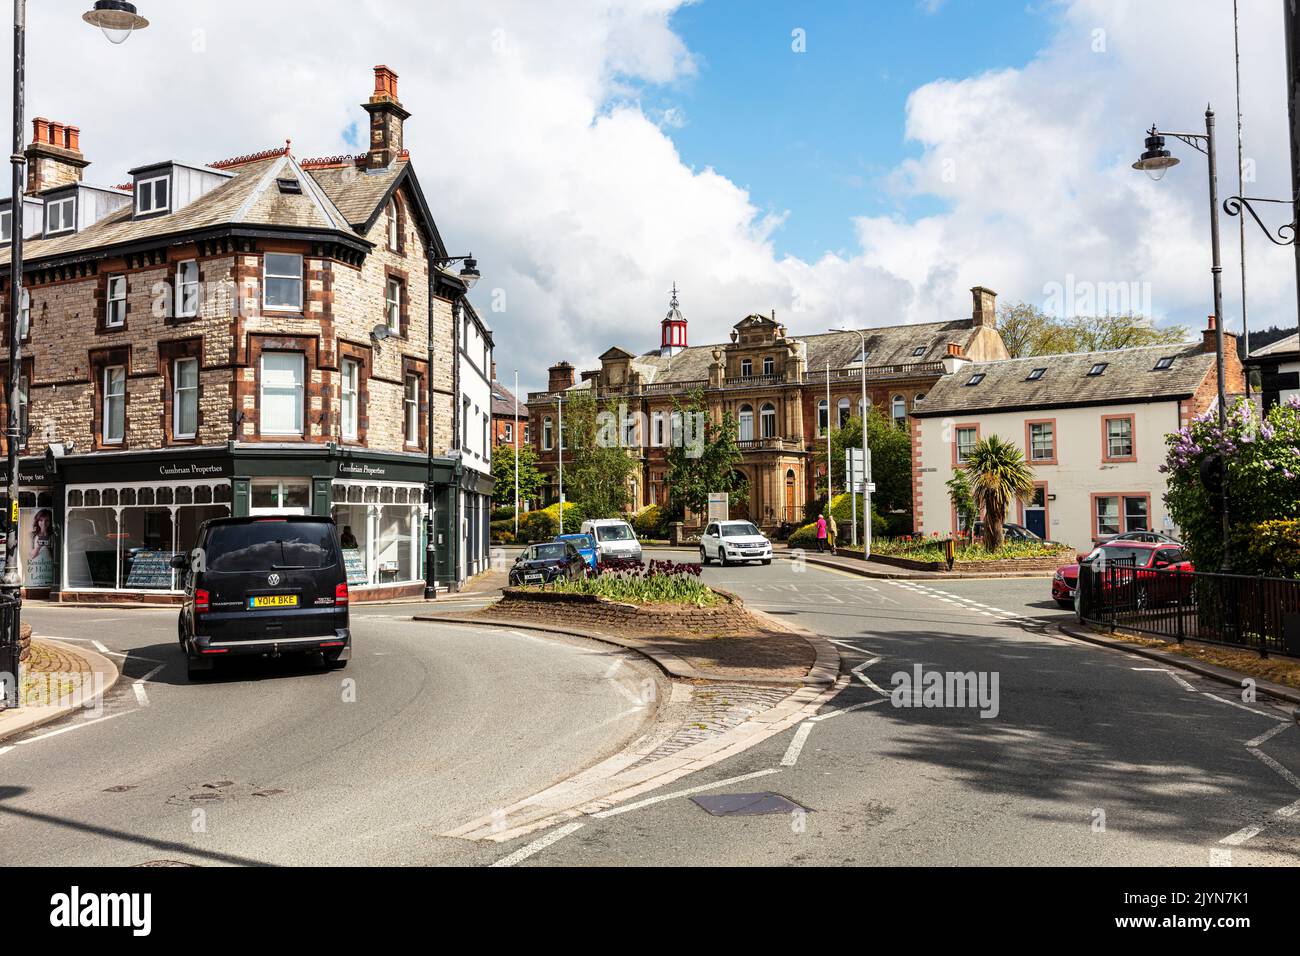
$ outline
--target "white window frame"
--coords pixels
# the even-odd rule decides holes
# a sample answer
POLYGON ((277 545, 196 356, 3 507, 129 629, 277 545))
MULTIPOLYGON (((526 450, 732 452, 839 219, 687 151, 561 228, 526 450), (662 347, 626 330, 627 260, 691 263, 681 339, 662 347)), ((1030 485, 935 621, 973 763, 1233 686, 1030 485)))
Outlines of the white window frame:
POLYGON ((358 436, 359 406, 360 362, 352 358, 344 358, 340 364, 341 433, 344 439, 356 440, 358 436))
POLYGON ((817 411, 816 437, 821 438, 825 437, 830 427, 830 406, 826 399, 821 399, 818 404, 817 411))
POLYGON ((503 440, 508 444, 513 443, 513 427, 512 423, 506 422, 504 425, 504 433, 503 440))
POLYGON ((896 424, 905 422, 907 419, 906 401, 904 395, 899 394, 892 396, 891 403, 891 417, 896 424))
POLYGON ((170 211, 171 190, 170 185, 170 177, 166 174, 136 181, 135 189, 136 209, 136 215, 143 215, 170 211), (159 191, 156 185, 160 182, 164 184, 163 191, 164 195, 162 203, 158 202, 159 191), (149 204, 144 203, 145 197, 149 196, 149 204))
POLYGON ((751 405, 745 404, 739 409, 737 418, 738 422, 738 441, 753 441, 755 437, 755 413, 751 405))
POLYGON ((120 274, 111 274, 107 277, 105 327, 115 329, 123 328, 126 323, 126 310, 128 290, 127 276, 120 274), (115 306, 120 307, 120 315, 115 319, 115 306))
POLYGON ((760 435, 762 439, 778 438, 778 427, 776 407, 770 403, 765 403, 760 408, 759 413, 760 435), (770 435, 768 424, 769 420, 771 422, 770 435))
POLYGON ((101 432, 101 443, 106 444, 123 444, 125 435, 125 407, 127 394, 126 385, 126 368, 120 364, 103 367, 102 376, 103 386, 101 432), (114 399, 120 400, 122 408, 122 433, 114 437, 110 435, 111 411, 114 399), (121 392, 111 391, 115 372, 120 374, 121 392))
POLYGON ((390 198, 388 209, 388 249, 391 251, 400 251, 400 234, 397 202, 395 197, 390 198))
POLYGON ((954 435, 954 440, 956 443, 957 461, 958 465, 964 464, 968 456, 968 452, 980 441, 979 429, 974 426, 963 426, 956 429, 954 435), (964 434, 968 434, 972 436, 971 441, 965 446, 967 451, 963 451, 963 444, 961 439, 964 434))
MULTIPOLYGON (((259 379, 258 383, 259 399, 259 433, 263 435, 303 435, 305 426, 305 414, 304 401, 305 389, 304 382, 306 373, 305 356, 302 352, 284 352, 274 351, 263 353, 259 365, 259 379), (266 379, 266 359, 272 355, 289 355, 297 357, 299 374, 294 390, 297 398, 296 429, 281 430, 268 427, 267 414, 267 404, 265 398, 268 387, 266 379)), ((278 393, 286 390, 284 386, 274 386, 278 393)))
POLYGON ((403 284, 399 278, 389 277, 386 282, 385 303, 385 319, 387 327, 394 333, 401 334, 401 307, 403 291, 403 284))
POLYGON ((1056 458, 1055 433, 1055 424, 1051 421, 1033 422, 1029 424, 1029 459, 1031 464, 1036 462, 1051 461, 1056 458), (1049 439, 1044 446, 1041 439, 1044 434, 1049 439), (1039 455, 1038 451, 1045 449, 1047 453, 1039 455))
POLYGON ((269 311, 298 312, 303 311, 303 286, 304 280, 303 255, 294 253, 286 253, 266 252, 263 257, 262 282, 262 290, 263 308, 269 311), (268 303, 269 279, 291 280, 296 281, 298 293, 296 304, 272 304, 268 303), (273 257, 296 259, 298 267, 296 274, 274 272, 270 272, 270 263, 273 257))
POLYGON ((172 415, 173 439, 192 439, 197 437, 197 430, 199 391, 198 359, 192 356, 178 358, 173 361, 173 399, 172 415), (180 424, 183 419, 181 412, 186 397, 192 399, 194 406, 194 415, 195 431, 185 432, 180 429, 180 424), (181 366, 193 365, 195 374, 193 386, 182 386, 181 366))
POLYGON ((766 376, 775 374, 775 361, 773 356, 764 356, 763 361, 763 374, 766 376))
POLYGON ((185 318, 196 317, 199 313, 199 303, 200 283, 197 259, 187 259, 177 263, 175 278, 175 316, 185 318), (186 288, 193 288, 192 305, 187 306, 186 288), (185 274, 188 267, 193 267, 193 279, 186 279, 185 274))
POLYGON ((48 201, 45 205, 45 232, 46 236, 61 234, 75 230, 76 220, 76 194, 48 201), (53 215, 55 211, 59 212, 60 227, 51 229, 53 215), (63 212, 65 208, 72 210, 66 217, 66 225, 62 224, 65 219, 63 212))
POLYGON ((419 405, 420 379, 418 375, 407 373, 404 390, 404 404, 405 444, 412 446, 419 446, 419 405))
POLYGON ((28 441, 28 428, 30 408, 30 384, 26 375, 20 372, 18 384, 19 398, 19 448, 26 448, 28 441))
POLYGON ((542 451, 548 451, 552 450, 554 438, 553 419, 549 416, 545 416, 542 422, 542 451))
POLYGON ((30 290, 24 286, 21 290, 19 317, 19 331, 21 340, 25 340, 29 338, 30 334, 30 324, 31 302, 30 290))
POLYGON ((740 364, 740 374, 742 378, 751 378, 753 370, 752 359, 743 359, 740 364))
POLYGON ((1135 457, 1134 436, 1134 418, 1125 416, 1106 419, 1106 458, 1111 459, 1125 459, 1135 457), (1116 452, 1116 442, 1126 443, 1127 451, 1121 446, 1120 452, 1116 452), (1112 427, 1123 424, 1123 428, 1118 433, 1112 434, 1112 427))
POLYGON ((653 447, 663 447, 665 443, 665 415, 663 411, 655 411, 652 416, 652 421, 651 438, 653 447))
POLYGON ((12 209, 8 210, 0 210, 0 243, 12 242, 12 209))

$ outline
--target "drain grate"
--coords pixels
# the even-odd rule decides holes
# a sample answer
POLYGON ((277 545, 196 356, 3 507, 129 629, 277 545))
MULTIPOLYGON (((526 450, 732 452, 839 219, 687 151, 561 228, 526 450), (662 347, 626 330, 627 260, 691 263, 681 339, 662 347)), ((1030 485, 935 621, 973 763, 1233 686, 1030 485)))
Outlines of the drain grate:
POLYGON ((791 813, 798 810, 807 812, 806 808, 784 796, 773 792, 693 796, 690 799, 713 816, 779 814, 791 813))

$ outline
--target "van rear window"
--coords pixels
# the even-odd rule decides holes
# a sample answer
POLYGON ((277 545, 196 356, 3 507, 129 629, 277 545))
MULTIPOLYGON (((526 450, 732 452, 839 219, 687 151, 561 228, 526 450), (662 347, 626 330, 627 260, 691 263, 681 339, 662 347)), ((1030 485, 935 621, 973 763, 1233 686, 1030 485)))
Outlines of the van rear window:
POLYGON ((218 525, 210 529, 204 546, 206 566, 210 572, 240 572, 282 569, 313 569, 334 566, 337 558, 332 526, 322 522, 266 521, 247 524, 218 525))

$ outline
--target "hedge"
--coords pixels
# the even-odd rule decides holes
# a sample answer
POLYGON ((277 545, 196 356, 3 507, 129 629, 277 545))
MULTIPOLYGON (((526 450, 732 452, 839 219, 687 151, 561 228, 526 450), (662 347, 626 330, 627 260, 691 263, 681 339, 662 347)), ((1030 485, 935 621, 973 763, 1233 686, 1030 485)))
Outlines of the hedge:
POLYGON ((657 505, 650 505, 643 509, 634 516, 631 522, 633 529, 639 537, 658 539, 667 537, 667 530, 668 518, 666 510, 657 505))
MULTIPOLYGON (((520 519, 520 539, 531 543, 552 540, 559 532, 559 504, 557 503, 543 509, 531 511, 520 519)), ((564 514, 564 533, 578 533, 585 517, 581 506, 575 503, 566 503, 564 514)))

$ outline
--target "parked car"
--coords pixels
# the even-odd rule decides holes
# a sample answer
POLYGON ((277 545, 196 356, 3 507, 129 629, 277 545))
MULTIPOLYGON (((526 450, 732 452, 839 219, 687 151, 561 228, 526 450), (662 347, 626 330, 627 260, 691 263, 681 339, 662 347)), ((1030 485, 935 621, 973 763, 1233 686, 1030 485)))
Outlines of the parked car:
MULTIPOLYGON (((1098 545, 1130 541, 1135 542, 1181 546, 1181 542, 1163 533, 1146 530, 1139 530, 1121 534, 1102 537, 1098 539, 1098 545)), ((1078 554, 1078 559, 1082 564, 1091 552, 1078 554)))
MULTIPOLYGON (((1007 541, 1037 542, 1051 544, 1051 541, 1043 538, 1023 525, 1012 523, 1004 523, 1004 536, 1007 541)), ((983 521, 976 521, 973 527, 972 535, 975 540, 979 540, 983 533, 983 521)))
POLYGON ((598 559, 596 542, 592 534, 573 534, 559 535, 553 540, 558 541, 568 541, 574 544, 590 569, 594 570, 598 559))
POLYGON ((171 568, 183 572, 185 593, 177 627, 191 680, 213 670, 217 661, 244 654, 276 658, 289 653, 320 654, 327 667, 342 668, 351 656, 348 588, 345 568, 334 523, 328 516, 289 516, 210 519, 201 526, 193 555, 181 554, 171 559, 171 568))
MULTIPOLYGON (((1111 542, 1100 545, 1086 556, 1089 563, 1104 559, 1100 567, 1104 567, 1104 561, 1133 558, 1135 562, 1135 577, 1131 580, 1124 578, 1120 580, 1121 586, 1133 586, 1132 599, 1138 610, 1186 597, 1191 587, 1190 575, 1184 577, 1159 572, 1170 571, 1192 572, 1194 568, 1181 546, 1176 544, 1130 541, 1118 542, 1111 542)), ((1052 581, 1052 597, 1063 608, 1073 608, 1075 595, 1078 586, 1079 564, 1071 564, 1058 569, 1052 581)), ((1103 589, 1114 586, 1110 577, 1103 576, 1103 589)))
POLYGON ((617 559, 642 561, 642 547, 631 526, 627 521, 620 519, 592 519, 583 522, 580 528, 581 533, 592 535, 596 543, 598 560, 617 559))
POLYGON ((530 545, 521 552, 509 574, 509 585, 545 584, 564 578, 574 578, 583 576, 587 569, 586 561, 572 541, 553 541, 530 545))
POLYGON ((772 560, 772 545, 768 538, 762 534, 752 522, 745 520, 729 520, 709 523, 700 537, 701 562, 706 565, 716 558, 726 567, 730 562, 759 560, 763 565, 770 565, 772 560))

